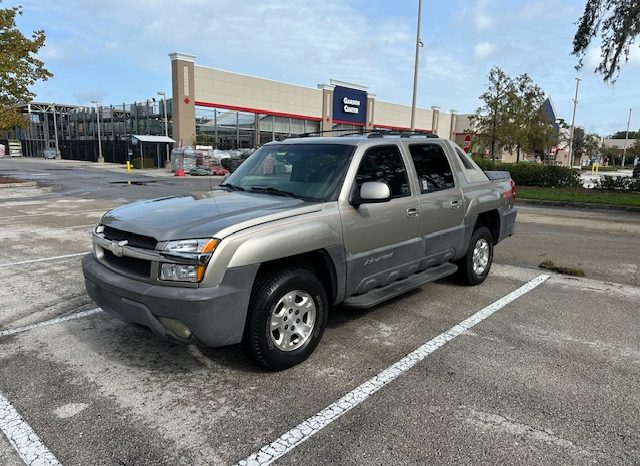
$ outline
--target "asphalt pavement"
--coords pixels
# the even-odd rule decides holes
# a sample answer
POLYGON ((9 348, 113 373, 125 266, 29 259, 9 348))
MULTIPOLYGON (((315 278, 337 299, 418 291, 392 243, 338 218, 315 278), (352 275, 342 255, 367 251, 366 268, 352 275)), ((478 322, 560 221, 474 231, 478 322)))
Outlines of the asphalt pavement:
POLYGON ((0 174, 41 182, 39 186, 0 189, 0 383, 0 464, 147 465, 233 464, 248 458, 265 463, 269 448, 278 448, 284 435, 287 453, 277 453, 277 464, 640 464, 640 395, 637 390, 640 380, 640 282, 640 218, 639 214, 525 207, 519 210, 516 235, 497 246, 491 276, 479 287, 464 287, 445 279, 366 311, 333 309, 321 345, 307 362, 283 373, 267 373, 249 361, 238 347, 214 349, 175 345, 115 320, 96 308, 84 291, 80 256, 90 249, 90 229, 107 209, 134 200, 205 190, 220 179, 176 178, 153 172, 127 174, 120 168, 41 160, 0 160, 0 174), (546 258, 559 265, 583 267, 585 279, 557 276, 536 268, 546 258))

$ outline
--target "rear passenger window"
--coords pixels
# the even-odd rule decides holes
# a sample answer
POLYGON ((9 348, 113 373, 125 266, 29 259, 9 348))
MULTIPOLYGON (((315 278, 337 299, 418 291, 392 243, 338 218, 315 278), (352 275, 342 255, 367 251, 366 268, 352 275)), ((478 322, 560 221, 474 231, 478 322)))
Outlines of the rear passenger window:
POLYGON ((420 182, 422 193, 426 193, 453 188, 455 185, 451 167, 442 147, 437 144, 415 144, 408 147, 420 182))
POLYGON ((410 191, 408 179, 405 167, 398 147, 394 145, 371 148, 365 153, 356 176, 356 181, 358 192, 364 182, 380 181, 385 183, 389 186, 391 193, 391 197, 400 197, 409 195, 410 191))

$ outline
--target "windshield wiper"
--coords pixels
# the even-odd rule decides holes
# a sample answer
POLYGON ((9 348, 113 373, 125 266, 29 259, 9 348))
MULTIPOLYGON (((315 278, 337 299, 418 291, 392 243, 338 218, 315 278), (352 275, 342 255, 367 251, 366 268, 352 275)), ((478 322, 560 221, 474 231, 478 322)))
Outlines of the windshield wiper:
POLYGON ((224 184, 220 184, 219 187, 226 188, 228 188, 232 190, 243 191, 245 191, 245 189, 239 186, 228 183, 222 183, 224 184))
POLYGON ((307 199, 293 192, 279 189, 280 188, 270 187, 252 186, 249 188, 253 191, 259 191, 277 195, 286 196, 295 198, 303 200, 307 200, 307 199))

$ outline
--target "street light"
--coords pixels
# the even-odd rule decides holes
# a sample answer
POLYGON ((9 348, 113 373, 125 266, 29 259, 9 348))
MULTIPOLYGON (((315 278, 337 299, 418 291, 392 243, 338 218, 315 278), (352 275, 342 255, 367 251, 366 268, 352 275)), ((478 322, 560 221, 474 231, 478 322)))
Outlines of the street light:
POLYGON ((61 157, 59 149, 58 134, 58 130, 56 116, 56 111, 55 102, 50 108, 52 109, 53 117, 54 128, 55 146, 55 158, 57 159, 61 159, 61 157))
MULTIPOLYGON (((569 167, 573 169, 573 142, 575 127, 575 120, 578 92, 579 84, 581 80, 580 78, 575 78, 576 82, 576 86, 574 102, 573 111, 572 121, 570 134, 569 153, 569 167)), ((580 166, 577 167, 580 168, 580 166)))
POLYGON ((624 168, 624 166, 626 159, 626 154, 628 141, 630 122, 632 110, 633 109, 629 109, 629 113, 626 132, 622 161, 621 166, 621 168, 624 168))
MULTIPOLYGON (((166 97, 166 93, 162 91, 158 91, 156 95, 162 96, 163 103, 164 117, 164 124, 165 136, 168 137, 168 117, 167 112, 166 97)), ((166 148, 166 162, 169 162, 170 157, 169 152, 169 144, 167 141, 166 148)))
POLYGON ((100 118, 99 105, 98 101, 92 100, 91 103, 94 103, 96 106, 97 125, 98 139, 99 155, 98 159, 98 163, 104 163, 104 159, 102 153, 101 133, 100 128, 100 118))
POLYGON ((422 42, 420 38, 421 10, 422 10, 422 0, 419 0, 418 5, 417 31, 416 36, 415 56, 414 71, 413 93, 412 104, 410 128, 413 131, 415 128, 416 101, 417 95, 418 78, 419 56, 419 50, 422 45, 422 42))

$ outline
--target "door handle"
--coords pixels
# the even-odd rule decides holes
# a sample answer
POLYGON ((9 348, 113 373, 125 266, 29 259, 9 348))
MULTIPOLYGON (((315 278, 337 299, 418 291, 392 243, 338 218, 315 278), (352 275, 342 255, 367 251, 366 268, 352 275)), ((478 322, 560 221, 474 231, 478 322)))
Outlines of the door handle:
POLYGON ((455 200, 450 202, 450 208, 453 210, 459 209, 461 206, 461 205, 460 201, 455 200))
POLYGON ((419 216, 419 210, 416 208, 408 208, 406 212, 408 218, 415 218, 419 216))

